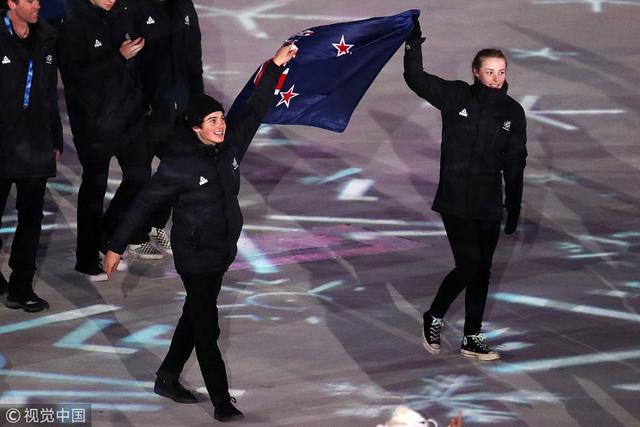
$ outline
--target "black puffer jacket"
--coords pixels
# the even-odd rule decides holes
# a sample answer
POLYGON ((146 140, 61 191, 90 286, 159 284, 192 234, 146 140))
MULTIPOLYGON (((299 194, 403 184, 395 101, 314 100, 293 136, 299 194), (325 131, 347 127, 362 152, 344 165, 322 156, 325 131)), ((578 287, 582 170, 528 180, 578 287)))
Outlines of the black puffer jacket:
POLYGON ((157 171, 152 177, 150 183, 142 189, 113 236, 109 246, 110 250, 119 253, 123 252, 129 239, 136 231, 148 225, 150 214, 163 204, 170 203, 173 208, 173 224, 171 240, 176 268, 179 274, 221 272, 226 271, 236 256, 238 239, 242 228, 243 220, 238 201, 240 181, 240 163, 263 118, 272 104, 273 91, 283 68, 270 61, 260 82, 247 102, 243 113, 233 122, 228 122, 224 143, 212 146, 203 144, 192 130, 185 125, 176 133, 171 150, 163 158, 157 171))
POLYGON ((519 214, 523 188, 523 173, 526 162, 526 120, 523 107, 507 94, 508 84, 504 83, 501 89, 492 89, 478 82, 471 85, 462 81, 447 81, 423 71, 420 40, 408 40, 406 46, 404 61, 404 77, 410 89, 441 111, 442 131, 440 178, 432 209, 441 213, 470 219, 489 220, 501 220, 503 213, 503 205, 511 212, 519 214), (502 179, 505 183, 505 196, 503 204, 502 179))
POLYGON ((56 174, 54 148, 63 150, 63 138, 58 105, 57 88, 57 61, 55 49, 55 34, 53 29, 41 20, 30 26, 30 35, 26 41, 18 40, 12 33, 14 28, 6 26, 6 10, 0 12, 0 179, 9 179, 35 177, 50 177, 56 174), (24 101, 29 59, 33 60, 33 76, 28 106, 24 109, 24 101))
POLYGON ((59 36, 58 47, 61 74, 64 85, 66 103, 76 146, 87 151, 103 149, 105 145, 126 143, 133 133, 129 131, 131 127, 141 123, 144 112, 141 84, 137 67, 137 56, 127 61, 118 50, 133 26, 133 13, 125 0, 119 0, 111 11, 107 12, 91 4, 90 0, 71 0, 70 5, 70 15, 63 25, 59 36))
POLYGON ((192 0, 138 0, 135 5, 135 19, 136 33, 131 37, 142 36, 145 40, 145 48, 138 54, 143 78, 144 101, 149 113, 147 118, 149 137, 153 140, 164 140, 169 137, 173 125, 178 117, 184 114, 190 97, 204 92, 201 40, 201 33, 197 16, 192 0))

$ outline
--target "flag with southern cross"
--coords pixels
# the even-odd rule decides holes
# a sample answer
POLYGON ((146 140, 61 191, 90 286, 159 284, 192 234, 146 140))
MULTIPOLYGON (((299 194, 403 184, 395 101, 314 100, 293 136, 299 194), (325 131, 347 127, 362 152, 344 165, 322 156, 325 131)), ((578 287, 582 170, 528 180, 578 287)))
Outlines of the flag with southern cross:
MULTIPOLYGON (((313 126, 337 132, 344 131, 355 108, 380 71, 406 39, 413 27, 412 16, 419 16, 420 10, 409 10, 396 15, 315 27, 299 32, 287 40, 298 48, 300 53, 286 65, 275 90, 272 108, 262 122, 271 124, 293 124, 313 126)), ((239 112, 260 79, 265 62, 254 74, 237 97, 227 115, 229 122, 239 112)))

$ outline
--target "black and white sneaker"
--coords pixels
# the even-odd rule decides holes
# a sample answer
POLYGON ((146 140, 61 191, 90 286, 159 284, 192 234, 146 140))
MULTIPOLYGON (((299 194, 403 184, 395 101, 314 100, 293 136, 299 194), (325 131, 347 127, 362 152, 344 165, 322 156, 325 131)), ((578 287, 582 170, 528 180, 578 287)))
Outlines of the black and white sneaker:
POLYGON ((480 360, 487 361, 497 360, 500 359, 499 353, 491 349, 485 342, 485 337, 481 334, 477 334, 473 335, 464 335, 461 350, 461 354, 470 357, 474 357, 480 360))
POLYGON ((151 231, 149 235, 153 240, 158 247, 160 249, 165 252, 169 254, 173 254, 173 252, 169 236, 164 228, 158 228, 152 227, 151 231))
POLYGON ((11 294, 7 295, 6 306, 12 309, 21 309, 29 313, 33 313, 38 312, 45 311, 49 309, 49 303, 43 299, 39 297, 32 291, 29 295, 23 296, 15 296, 11 294))
POLYGON ((428 312, 423 314, 422 327, 422 344, 427 351, 433 354, 438 354, 440 351, 440 334, 444 323, 443 319, 434 317, 428 312))
POLYGON ((127 249, 128 253, 138 258, 143 259, 154 260, 158 260, 163 258, 163 254, 155 247, 149 242, 145 242, 141 244, 129 244, 127 249))

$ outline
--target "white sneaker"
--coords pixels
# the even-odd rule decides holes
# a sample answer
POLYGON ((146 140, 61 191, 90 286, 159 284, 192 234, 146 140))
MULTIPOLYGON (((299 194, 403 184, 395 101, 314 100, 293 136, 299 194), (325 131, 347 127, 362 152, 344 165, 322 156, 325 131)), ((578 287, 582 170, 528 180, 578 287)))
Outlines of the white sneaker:
POLYGON ((91 282, 100 282, 107 281, 109 280, 108 275, 104 272, 99 273, 95 274, 90 274, 79 272, 78 273, 80 274, 85 277, 85 278, 91 282))
POLYGON ((151 231, 149 235, 154 241, 157 246, 163 251, 169 254, 173 254, 173 252, 169 236, 164 228, 158 228, 152 227, 151 231))
POLYGON ((129 244, 127 249, 128 253, 136 257, 143 259, 158 260, 163 258, 163 254, 149 242, 147 242, 140 244, 129 244))

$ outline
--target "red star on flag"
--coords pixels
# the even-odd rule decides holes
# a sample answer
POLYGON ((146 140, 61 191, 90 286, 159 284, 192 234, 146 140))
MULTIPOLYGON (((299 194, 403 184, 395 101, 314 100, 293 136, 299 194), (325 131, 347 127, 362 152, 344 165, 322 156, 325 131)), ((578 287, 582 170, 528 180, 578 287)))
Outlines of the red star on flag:
POLYGON ((350 49, 355 45, 351 44, 347 44, 345 41, 344 36, 343 34, 341 37, 340 43, 332 43, 333 46, 338 50, 337 57, 348 54, 348 53, 351 54, 350 49))
POLYGON ((281 97, 280 101, 277 103, 276 107, 284 103, 288 109, 290 105, 290 101, 295 97, 299 95, 299 93, 295 93, 294 91, 295 83, 290 89, 285 92, 280 91, 282 92, 279 93, 281 97))

